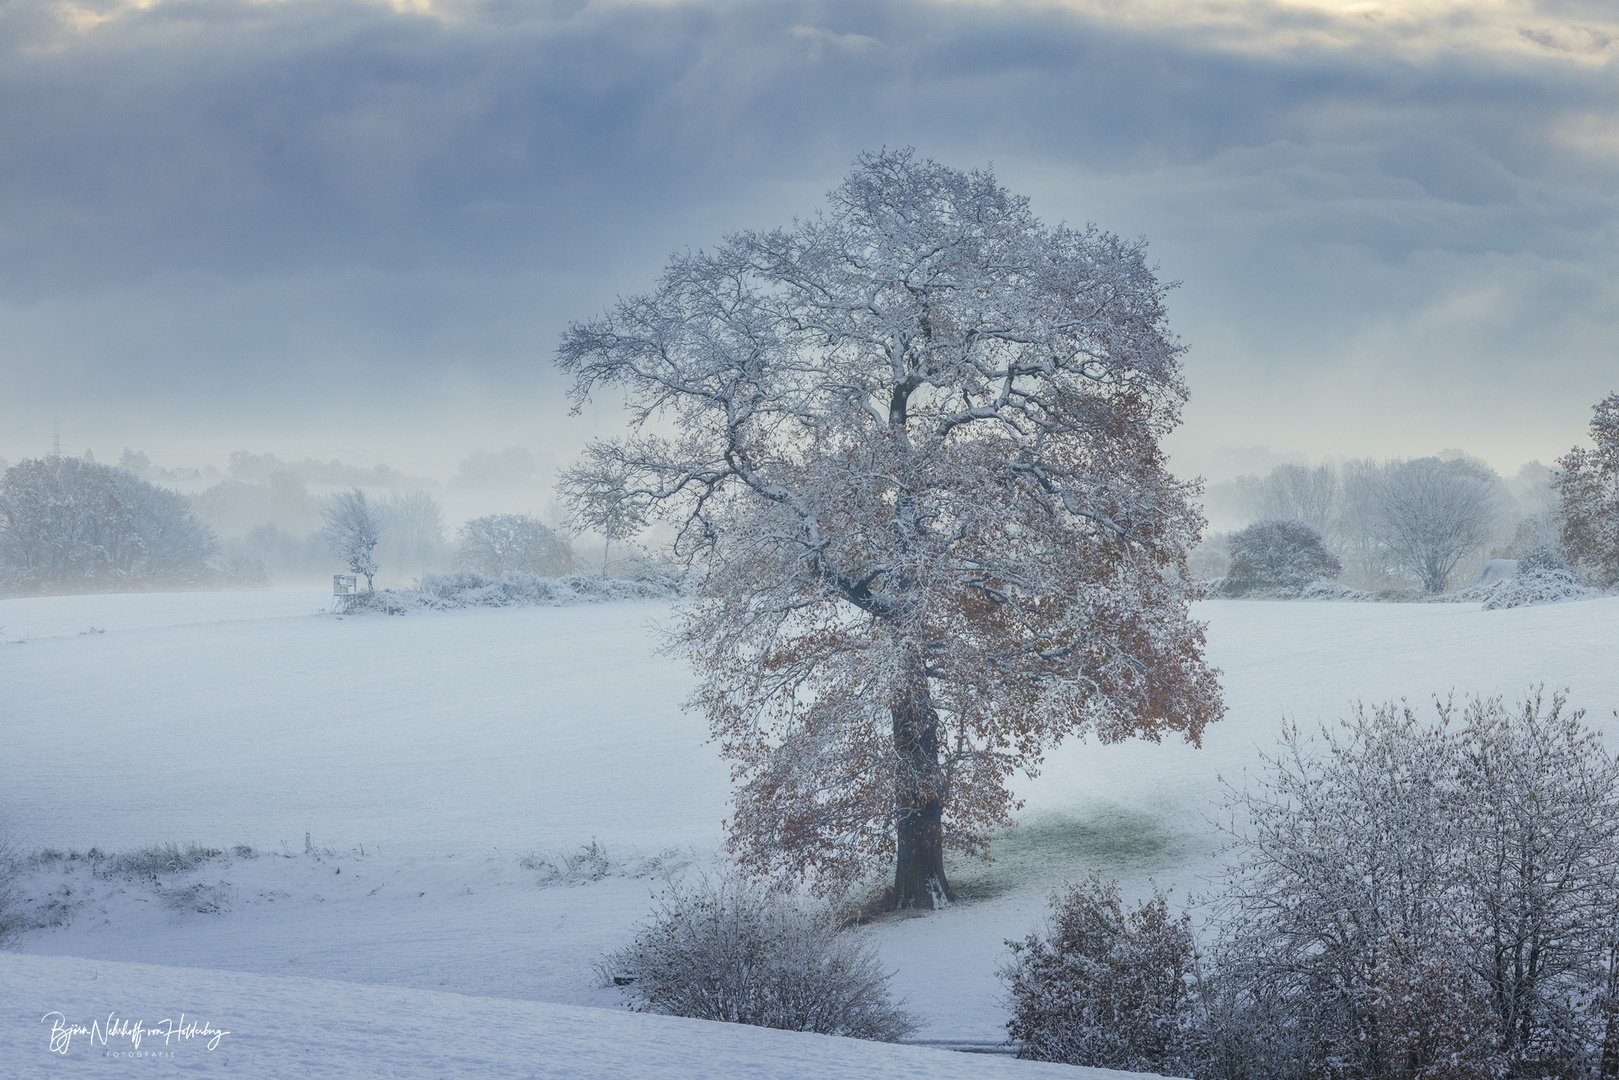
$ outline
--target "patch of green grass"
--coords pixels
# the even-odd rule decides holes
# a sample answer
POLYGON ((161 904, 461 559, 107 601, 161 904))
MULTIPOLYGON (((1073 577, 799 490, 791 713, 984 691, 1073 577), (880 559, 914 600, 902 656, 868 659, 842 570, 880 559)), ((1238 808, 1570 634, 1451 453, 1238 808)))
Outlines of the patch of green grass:
POLYGON ((1110 870, 1127 867, 1149 867, 1169 861, 1178 854, 1181 837, 1156 816, 1114 806, 1100 806, 1080 815, 1050 814, 1033 818, 997 833, 990 840, 990 862, 957 857, 947 861, 947 873, 959 900, 988 899, 1025 886, 1052 885, 1096 869, 1110 870))

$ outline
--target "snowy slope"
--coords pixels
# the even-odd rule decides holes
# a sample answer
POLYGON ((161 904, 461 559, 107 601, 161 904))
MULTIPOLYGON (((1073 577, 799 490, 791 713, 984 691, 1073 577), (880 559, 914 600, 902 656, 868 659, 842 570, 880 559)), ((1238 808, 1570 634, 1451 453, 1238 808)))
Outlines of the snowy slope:
POLYGON ((142 1077, 194 1076, 326 1080, 367 1077, 432 1078, 658 1078, 662 1080, 810 1080, 881 1077, 909 1080, 1037 1080, 1042 1077, 1094 1080, 1141 1080, 1136 1075, 708 1022, 533 1002, 324 981, 70 959, 0 956, 0 1080, 128 1074, 137 1069, 142 1077), (99 1040, 113 1013, 117 1036, 99 1040), (129 1031, 143 1029, 138 1048, 129 1031), (72 1026, 98 1029, 74 1035, 72 1026), (62 1052, 51 1050, 55 1030, 62 1052))
MULTIPOLYGON (((258 858, 220 857, 167 880, 96 876, 82 860, 41 864, 26 883, 32 894, 58 903, 66 925, 27 936, 24 952, 320 978, 581 1005, 614 1005, 616 992, 597 987, 590 965, 628 936, 658 885, 656 867, 710 859, 721 840, 728 775, 697 718, 679 709, 690 677, 672 660, 654 655, 650 625, 668 611, 658 602, 332 619, 317 594, 239 593, 0 600, 0 825, 21 847, 121 851, 156 843, 250 844, 258 858), (520 864, 523 855, 572 853, 595 838, 618 860, 602 880, 560 883, 520 864), (194 885, 223 900, 201 913, 164 900, 194 885)), ((889 920, 873 928, 897 989, 930 1022, 929 1037, 995 1039, 1005 1030, 996 969, 1006 958, 1005 941, 1037 926, 1051 886, 1098 868, 1140 894, 1150 877, 1182 894, 1203 889, 1216 864, 1218 776, 1240 783, 1288 714, 1307 726, 1342 715, 1351 701, 1458 691, 1518 693, 1531 684, 1563 685, 1601 721, 1619 701, 1619 598, 1487 612, 1474 605, 1371 605, 1226 601, 1205 603, 1211 661, 1222 668, 1229 712, 1199 750, 1176 743, 1068 744, 1052 754, 1037 779, 1022 783, 1023 825, 997 842, 995 864, 955 866, 952 875, 970 901, 925 917, 889 920)))

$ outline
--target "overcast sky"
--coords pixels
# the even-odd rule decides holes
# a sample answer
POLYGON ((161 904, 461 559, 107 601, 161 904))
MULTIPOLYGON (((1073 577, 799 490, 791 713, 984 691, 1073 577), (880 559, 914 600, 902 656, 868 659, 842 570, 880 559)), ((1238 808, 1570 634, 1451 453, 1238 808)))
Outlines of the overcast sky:
POLYGON ((569 419, 550 356, 563 326, 651 283, 669 251, 812 211, 863 149, 907 145, 958 168, 989 165, 1042 216, 1147 237, 1163 277, 1179 281, 1170 319, 1187 344, 1192 401, 1174 444, 1179 467, 1219 477, 1277 456, 1419 455, 1457 446, 1509 471, 1582 440, 1591 404, 1619 385, 1619 17, 1612 3, 1063 0, 1047 3, 872 0, 764 3, 137 0, 133 3, 0 1, 0 457, 40 454, 59 415, 66 450, 144 448, 157 464, 221 463, 232 448, 389 464, 445 478, 471 447, 520 444, 566 457, 604 418, 569 419))

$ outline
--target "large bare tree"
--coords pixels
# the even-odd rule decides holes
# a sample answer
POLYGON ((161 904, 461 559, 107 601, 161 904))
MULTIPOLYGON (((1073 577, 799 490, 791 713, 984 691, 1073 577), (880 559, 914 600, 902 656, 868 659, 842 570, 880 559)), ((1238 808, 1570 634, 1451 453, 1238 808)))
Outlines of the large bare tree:
POLYGON ((1497 531, 1500 508, 1494 477, 1483 468, 1462 460, 1442 461, 1433 457, 1392 463, 1383 470, 1375 497, 1377 531, 1381 542, 1397 567, 1417 575, 1429 595, 1442 592, 1458 562, 1482 548, 1497 531))
POLYGON ((842 889, 892 859, 894 906, 934 906, 951 897, 942 859, 947 846, 975 852, 1015 808, 1007 783, 1063 737, 1085 733, 1105 741, 1177 731, 1194 743, 1223 709, 1215 674, 1203 661, 1203 626, 1189 618, 1185 557, 1203 527, 1195 485, 1172 477, 1159 446, 1186 398, 1178 343, 1166 327, 1163 286, 1144 259, 1144 245, 1089 228, 1046 227, 987 171, 960 172, 899 150, 864 155, 821 214, 776 231, 735 233, 715 250, 675 255, 655 287, 565 331, 557 361, 573 375, 576 406, 600 386, 623 394, 631 412, 627 437, 594 444, 566 481, 576 498, 593 490, 631 496, 677 527, 675 549, 701 572, 674 639, 702 677, 694 698, 735 767, 732 849, 755 870, 808 876, 823 890, 842 889))

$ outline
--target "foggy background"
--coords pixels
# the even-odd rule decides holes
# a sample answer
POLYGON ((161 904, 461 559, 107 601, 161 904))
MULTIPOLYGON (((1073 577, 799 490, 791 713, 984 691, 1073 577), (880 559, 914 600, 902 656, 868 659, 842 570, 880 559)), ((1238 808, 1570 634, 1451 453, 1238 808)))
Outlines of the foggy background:
MULTIPOLYGON (((226 480, 269 485, 255 454, 298 466, 315 495, 363 479, 434 491, 450 530, 477 512, 548 513, 550 478, 586 438, 617 426, 610 401, 571 419, 551 354, 563 326, 651 283, 669 251, 812 212, 861 150, 907 144, 960 169, 988 164, 1041 215, 1147 237, 1172 294, 1171 323, 1189 346, 1186 427, 1172 438, 1175 468, 1220 482, 1289 463, 1467 453, 1509 479, 1582 441, 1591 404, 1616 387, 1619 18, 1603 3, 1051 2, 536 2, 142 0, 137 3, 9 3, 0 10, 0 457, 12 463, 49 452, 59 422, 62 451, 114 464, 126 450, 145 455, 144 473, 196 496, 226 480)), ((236 511, 222 495, 206 515, 224 537, 236 511)), ((1210 516, 1219 520, 1233 493, 1211 491, 1210 516)), ((272 513, 300 521, 295 499, 272 513)))

